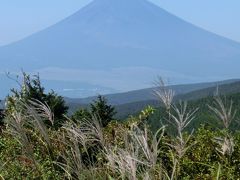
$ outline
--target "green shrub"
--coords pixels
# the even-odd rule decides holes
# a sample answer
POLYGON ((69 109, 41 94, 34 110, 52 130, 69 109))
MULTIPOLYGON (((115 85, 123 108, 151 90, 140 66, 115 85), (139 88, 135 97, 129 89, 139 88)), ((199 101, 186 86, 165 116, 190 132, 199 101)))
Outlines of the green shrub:
POLYGON ((26 74, 27 73, 23 73, 23 82, 19 85, 21 85, 19 90, 17 89, 13 89, 12 88, 11 93, 6 99, 6 115, 11 115, 12 112, 17 111, 21 111, 21 103, 19 107, 19 100, 20 102, 28 104, 30 100, 31 101, 39 101, 50 107, 52 113, 54 114, 55 120, 53 123, 49 123, 49 121, 46 121, 47 124, 55 128, 59 128, 66 120, 65 116, 63 115, 67 113, 68 108, 65 104, 64 98, 58 95, 53 91, 49 92, 50 93, 45 93, 45 90, 41 83, 40 79, 38 75, 36 75, 32 77, 31 76, 26 74))

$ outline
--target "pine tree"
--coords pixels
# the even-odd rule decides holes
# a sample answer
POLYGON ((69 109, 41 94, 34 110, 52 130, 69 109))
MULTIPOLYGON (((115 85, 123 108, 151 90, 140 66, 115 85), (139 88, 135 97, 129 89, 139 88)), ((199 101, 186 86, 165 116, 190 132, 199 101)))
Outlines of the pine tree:
POLYGON ((115 108, 112 106, 107 104, 107 100, 103 96, 99 95, 95 101, 91 104, 90 105, 90 109, 91 113, 95 115, 100 118, 101 122, 103 127, 106 127, 110 121, 112 121, 114 119, 114 115, 116 114, 115 108))

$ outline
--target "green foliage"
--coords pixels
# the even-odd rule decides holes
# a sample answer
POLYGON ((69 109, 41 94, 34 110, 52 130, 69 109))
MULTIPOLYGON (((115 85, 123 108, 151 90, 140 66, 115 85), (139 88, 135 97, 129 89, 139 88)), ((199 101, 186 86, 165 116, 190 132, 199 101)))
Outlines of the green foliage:
MULTIPOLYGON (((214 106, 214 98, 215 97, 211 96, 209 97, 197 100, 189 101, 188 104, 188 110, 198 108, 198 111, 197 111, 195 120, 188 126, 186 130, 190 132, 193 130, 191 129, 197 129, 202 125, 210 126, 213 130, 215 130, 223 128, 223 125, 217 116, 209 109, 208 105, 213 106, 214 106)), ((161 106, 157 106, 159 107, 155 107, 156 111, 149 119, 150 126, 151 126, 153 131, 155 131, 163 125, 168 124, 169 133, 173 132, 173 129, 171 125, 168 121, 168 117, 167 112, 165 108, 161 106)), ((238 94, 232 94, 225 96, 221 96, 224 100, 226 104, 230 104, 231 100, 233 101, 233 105, 232 109, 236 110, 236 117, 232 122, 230 126, 230 131, 235 131, 240 129, 240 123, 239 119, 240 115, 240 93, 236 93, 238 94)))
POLYGON ((4 118, 5 114, 4 116, 4 110, 2 109, 0 109, 0 131, 1 129, 4 124, 4 118))
MULTIPOLYGON (((62 96, 57 95, 54 91, 52 91, 48 93, 43 100, 43 102, 44 102, 49 106, 51 110, 54 115, 55 119, 53 126, 53 127, 57 128, 61 126, 66 120, 65 116, 63 115, 67 113, 68 108, 65 104, 65 102, 62 96)), ((52 124, 47 124, 50 125, 52 124)))
POLYGON ((67 113, 68 108, 65 104, 64 98, 58 95, 53 91, 49 92, 50 93, 45 93, 45 90, 41 83, 40 79, 38 75, 36 75, 32 77, 31 76, 26 74, 27 73, 23 73, 23 81, 21 85, 20 90, 16 89, 12 89, 11 91, 11 95, 8 96, 6 100, 6 114, 9 115, 13 112, 17 110, 17 111, 21 111, 21 106, 18 105, 20 101, 23 103, 27 103, 28 105, 28 101, 34 100, 35 101, 39 101, 49 106, 51 110, 55 117, 55 119, 54 124, 49 123, 47 122, 49 126, 53 126, 55 128, 59 128, 63 123, 66 120, 63 115, 67 113))
MULTIPOLYGON (((27 156, 25 147, 16 136, 11 135, 11 129, 6 129, 0 139, 0 175, 7 179, 18 177, 20 179, 70 179, 87 179, 91 178, 100 179, 104 177, 114 179, 118 179, 122 177, 120 169, 114 170, 109 160, 112 158, 119 158, 119 161, 130 157, 128 164, 133 155, 137 160, 136 179, 141 179, 147 176, 151 179, 165 179, 170 176, 174 167, 175 151, 169 144, 179 141, 173 136, 169 136, 163 133, 154 135, 149 129, 145 130, 148 126, 143 126, 143 130, 139 129, 141 125, 152 113, 153 109, 149 107, 138 116, 134 117, 124 122, 112 121, 101 131, 97 124, 88 123, 83 126, 70 121, 58 130, 45 130, 51 145, 47 145, 46 137, 42 134, 40 129, 31 125, 22 125, 22 133, 26 133, 28 140, 33 151, 33 156, 27 156), (160 141, 156 144, 158 138, 160 141), (135 152, 134 146, 137 148, 135 152), (144 138, 147 138, 145 142, 144 138)), ((229 133, 225 130, 214 130, 208 125, 199 127, 187 143, 189 147, 181 159, 178 160, 175 177, 178 179, 216 179, 218 175, 220 179, 236 179, 240 176, 239 172, 240 164, 240 133, 237 132, 233 134, 235 144, 233 153, 230 155, 223 155, 217 149, 221 147, 215 140, 216 137, 223 137, 229 133)), ((131 179, 131 174, 125 173, 125 179, 131 179)), ((190 136, 186 131, 184 137, 190 136)), ((119 164, 121 168, 125 164, 119 164)))
POLYGON ((17 141, 14 137, 4 134, 5 135, 0 138, 0 163, 1 161, 0 170, 0 175, 1 175, 6 179, 41 179, 45 179, 60 178, 59 173, 54 170, 52 166, 50 157, 48 155, 44 150, 43 152, 43 144, 41 143, 41 139, 34 138, 33 136, 29 136, 29 138, 32 138, 32 142, 32 146, 34 146, 34 157, 37 163, 36 164, 33 160, 23 153, 23 151, 21 143, 17 141), (34 144, 33 140, 35 140, 34 144))
POLYGON ((106 127, 108 123, 114 119, 114 118, 115 113, 116 115, 115 108, 110 105, 107 104, 107 100, 102 96, 99 95, 96 100, 92 103, 90 105, 90 109, 91 113, 96 115, 101 119, 101 123, 103 127, 106 127))
POLYGON ((72 118, 75 122, 80 121, 89 120, 87 119, 91 118, 91 114, 90 113, 87 109, 81 108, 75 112, 72 117, 72 118))
POLYGON ((161 107, 157 109, 148 106, 135 116, 131 116, 125 121, 114 121, 115 108, 109 105, 104 97, 100 96, 91 105, 89 109, 79 109, 68 121, 64 121, 62 114, 66 112, 63 98, 53 92, 45 93, 38 76, 32 79, 24 73, 24 82, 20 90, 13 90, 12 95, 7 98, 7 108, 6 125, 0 136, 0 178, 5 179, 127 179, 135 180, 140 179, 240 179, 240 132, 237 120, 240 115, 238 111, 234 117, 229 115, 223 116, 225 112, 234 112, 240 104, 240 94, 229 95, 226 100, 216 101, 215 96, 188 103, 172 104, 170 100, 167 108, 161 107), (55 122, 54 126, 59 128, 48 128, 51 122, 55 122), (234 99, 234 105, 227 103, 234 99), (53 118, 50 109, 56 114, 53 118))
POLYGON ((111 122, 114 118, 115 113, 116 114, 115 108, 112 106, 107 104, 107 100, 102 96, 99 95, 95 101, 94 102, 90 104, 90 106, 89 110, 85 108, 82 108, 78 110, 73 114, 72 118, 76 121, 88 120, 92 118, 92 116, 97 116, 101 121, 101 125, 104 127, 106 127, 110 121, 111 122))

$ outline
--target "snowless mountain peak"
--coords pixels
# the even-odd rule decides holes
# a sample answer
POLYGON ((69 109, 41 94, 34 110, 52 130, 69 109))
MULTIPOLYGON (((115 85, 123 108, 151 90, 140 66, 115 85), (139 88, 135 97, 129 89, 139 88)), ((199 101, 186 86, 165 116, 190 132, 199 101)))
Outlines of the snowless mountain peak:
POLYGON ((9 71, 23 68, 24 70, 45 72, 43 73, 49 75, 46 77, 55 80, 70 80, 79 78, 76 80, 99 85, 103 85, 108 88, 124 90, 143 88, 142 84, 149 84, 156 76, 161 75, 173 79, 177 82, 190 82, 186 80, 190 78, 191 82, 235 78, 240 76, 239 70, 240 64, 240 44, 197 27, 171 14, 150 2, 146 0, 95 0, 71 16, 52 26, 27 38, 7 46, 0 48, 0 59, 2 71, 9 71))

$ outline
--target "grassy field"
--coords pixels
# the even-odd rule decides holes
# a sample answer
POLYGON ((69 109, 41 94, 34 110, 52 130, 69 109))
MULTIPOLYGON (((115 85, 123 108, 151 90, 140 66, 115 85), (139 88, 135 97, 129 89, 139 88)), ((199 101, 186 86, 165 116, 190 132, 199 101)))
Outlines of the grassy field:
POLYGON ((238 179, 240 175, 240 133, 237 127, 239 114, 236 110, 239 103, 239 94, 230 95, 226 97, 218 95, 192 102, 174 102, 174 92, 168 89, 162 89, 158 91, 159 102, 164 105, 158 109, 149 106, 136 115, 130 117, 123 121, 117 121, 111 120, 107 125, 102 126, 103 120, 97 112, 75 118, 64 116, 64 120, 61 125, 56 127, 52 126, 59 116, 54 115, 52 110, 47 104, 37 100, 14 99, 14 106, 7 107, 4 119, 4 125, 1 129, 0 144, 0 178, 5 179, 126 179, 206 179, 238 179))

